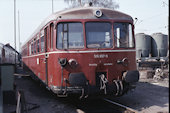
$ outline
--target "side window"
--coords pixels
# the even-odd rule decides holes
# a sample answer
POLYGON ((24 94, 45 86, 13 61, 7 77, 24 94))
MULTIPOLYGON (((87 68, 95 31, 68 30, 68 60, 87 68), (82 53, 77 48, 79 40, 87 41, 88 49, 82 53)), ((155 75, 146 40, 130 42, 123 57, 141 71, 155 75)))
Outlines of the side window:
POLYGON ((49 36, 49 34, 47 30, 48 30, 47 26, 44 30, 44 43, 45 41, 44 49, 46 53, 47 51, 47 43, 48 41, 47 40, 49 36))
POLYGON ((83 30, 83 26, 82 23, 59 23, 57 26, 57 48, 60 49, 73 49, 84 48, 83 30))
POLYGON ((36 39, 34 39, 34 52, 36 55, 36 39))
POLYGON ((42 30, 41 33, 40 37, 41 39, 41 52, 45 51, 44 50, 44 30, 42 30))
POLYGON ((53 33, 54 27, 53 29, 54 25, 55 24, 51 24, 50 27, 50 40, 51 38, 50 42, 51 40, 50 44, 52 45, 50 47, 52 50, 53 46, 53 37, 54 39, 53 35, 54 31, 53 33))
POLYGON ((33 49, 33 42, 31 42, 31 53, 32 55, 34 50, 33 49))
POLYGON ((31 55, 31 43, 29 43, 29 55, 31 55))
POLYGON ((38 54, 40 52, 40 48, 39 45, 40 47, 39 39, 37 41, 37 50, 38 54))

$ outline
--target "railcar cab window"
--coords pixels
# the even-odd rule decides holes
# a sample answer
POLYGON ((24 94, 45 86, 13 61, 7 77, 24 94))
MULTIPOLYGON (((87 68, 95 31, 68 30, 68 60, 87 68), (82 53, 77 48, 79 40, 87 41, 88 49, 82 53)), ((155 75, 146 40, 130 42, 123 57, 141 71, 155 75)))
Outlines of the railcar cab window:
POLYGON ((85 24, 86 32, 86 37, 87 47, 90 48, 112 48, 113 46, 112 31, 111 23, 107 22, 88 22, 85 24))
POLYGON ((133 48, 134 46, 134 41, 132 29, 132 25, 128 23, 114 23, 113 27, 114 29, 114 38, 115 46, 118 48, 133 48))
POLYGON ((41 41, 41 52, 45 51, 44 50, 44 30, 42 30, 40 35, 41 41))
POLYGON ((84 48, 83 30, 83 26, 82 23, 59 23, 57 26, 57 48, 60 49, 77 49, 84 48))

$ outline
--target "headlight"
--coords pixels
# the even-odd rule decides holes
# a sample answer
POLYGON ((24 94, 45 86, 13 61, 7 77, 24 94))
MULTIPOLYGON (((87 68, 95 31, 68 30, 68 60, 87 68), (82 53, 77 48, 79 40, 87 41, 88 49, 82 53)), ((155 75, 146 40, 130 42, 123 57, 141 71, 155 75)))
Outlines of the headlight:
POLYGON ((95 16, 99 18, 100 17, 102 16, 102 11, 100 10, 95 10, 94 13, 95 16))
POLYGON ((71 67, 76 67, 78 64, 76 60, 74 59, 70 59, 68 62, 71 67))

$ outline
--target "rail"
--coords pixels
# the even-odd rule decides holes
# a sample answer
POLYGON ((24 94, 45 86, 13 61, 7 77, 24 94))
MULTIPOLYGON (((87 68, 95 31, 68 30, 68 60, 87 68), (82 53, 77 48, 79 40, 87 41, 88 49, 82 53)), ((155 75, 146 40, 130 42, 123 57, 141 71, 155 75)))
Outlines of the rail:
POLYGON ((103 100, 110 103, 115 105, 116 106, 120 109, 121 112, 122 110, 122 113, 137 113, 139 112, 131 108, 126 106, 113 101, 105 98, 103 98, 103 100))

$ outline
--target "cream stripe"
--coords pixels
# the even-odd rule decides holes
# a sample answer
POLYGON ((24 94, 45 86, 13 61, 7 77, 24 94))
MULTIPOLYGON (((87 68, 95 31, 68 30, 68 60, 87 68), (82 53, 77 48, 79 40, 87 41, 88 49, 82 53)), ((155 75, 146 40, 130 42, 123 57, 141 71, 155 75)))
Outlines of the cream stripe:
POLYGON ((22 58, 27 58, 32 57, 39 56, 47 54, 61 53, 99 53, 103 52, 101 53, 108 52, 136 52, 136 50, 132 49, 134 50, 130 50, 126 49, 128 50, 99 50, 85 51, 56 51, 44 53, 40 54, 34 55, 24 57, 22 58))

